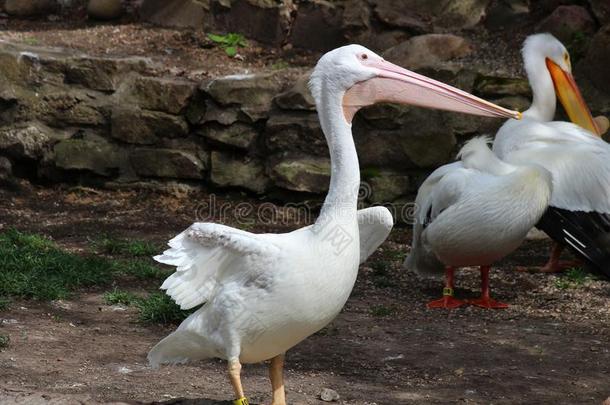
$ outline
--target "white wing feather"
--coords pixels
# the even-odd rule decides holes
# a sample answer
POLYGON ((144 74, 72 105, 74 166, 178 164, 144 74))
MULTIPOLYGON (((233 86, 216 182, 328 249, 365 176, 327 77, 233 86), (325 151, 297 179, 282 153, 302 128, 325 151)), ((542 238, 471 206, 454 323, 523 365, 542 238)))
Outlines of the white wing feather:
POLYGON ((360 245, 360 265, 385 241, 392 229, 394 222, 392 215, 386 207, 378 206, 362 209, 357 212, 358 218, 360 245))
POLYGON ((509 121, 500 130, 494 144, 494 151, 500 158, 512 163, 529 164, 534 162, 550 171, 553 178, 553 193, 550 206, 573 211, 610 213, 610 145, 589 132, 571 123, 565 122, 537 122, 525 119, 523 123, 509 121))
POLYGON ((169 242, 170 248, 161 255, 153 257, 156 261, 176 267, 176 272, 166 279, 161 287, 183 309, 189 309, 208 301, 215 288, 222 280, 222 272, 234 259, 257 255, 264 256, 276 254, 280 250, 277 246, 265 239, 263 235, 254 234, 218 224, 208 223, 196 223, 169 242))

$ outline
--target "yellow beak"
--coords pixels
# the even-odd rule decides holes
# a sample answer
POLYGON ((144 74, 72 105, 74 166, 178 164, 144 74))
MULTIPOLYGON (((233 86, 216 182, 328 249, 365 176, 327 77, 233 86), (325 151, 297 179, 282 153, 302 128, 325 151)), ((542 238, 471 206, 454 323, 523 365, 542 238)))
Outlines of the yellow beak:
POLYGON ((546 64, 551 76, 555 90, 560 101, 569 117, 572 122, 593 133, 601 137, 603 133, 598 122, 594 119, 579 90, 571 73, 565 71, 557 64, 547 58, 546 64))

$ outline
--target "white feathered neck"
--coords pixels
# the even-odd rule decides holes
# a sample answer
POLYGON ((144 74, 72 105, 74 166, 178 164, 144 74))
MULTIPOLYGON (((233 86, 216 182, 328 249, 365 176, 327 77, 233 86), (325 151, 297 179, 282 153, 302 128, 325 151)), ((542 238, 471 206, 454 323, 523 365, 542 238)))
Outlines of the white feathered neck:
POLYGON ((533 99, 530 108, 523 113, 524 117, 530 118, 544 122, 552 121, 554 117, 556 109, 556 95, 552 79, 546 65, 546 57, 550 54, 549 50, 553 47, 562 46, 551 34, 538 34, 530 36, 525 40, 522 52, 525 69, 533 95, 533 99))

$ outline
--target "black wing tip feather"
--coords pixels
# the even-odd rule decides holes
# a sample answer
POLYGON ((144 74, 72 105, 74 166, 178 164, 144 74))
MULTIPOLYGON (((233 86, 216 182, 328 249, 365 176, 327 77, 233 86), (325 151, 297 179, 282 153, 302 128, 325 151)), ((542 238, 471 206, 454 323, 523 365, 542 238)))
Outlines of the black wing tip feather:
POLYGON ((580 258, 584 260, 588 268, 597 273, 601 274, 610 279, 610 215, 593 212, 570 211, 553 207, 549 207, 539 222, 536 227, 542 230, 555 241, 566 246, 580 258))

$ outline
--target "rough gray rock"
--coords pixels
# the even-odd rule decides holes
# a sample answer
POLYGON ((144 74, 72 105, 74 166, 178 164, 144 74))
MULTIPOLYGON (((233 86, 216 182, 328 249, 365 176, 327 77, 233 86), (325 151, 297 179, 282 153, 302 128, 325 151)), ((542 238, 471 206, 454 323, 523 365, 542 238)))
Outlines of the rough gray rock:
POLYGON ((601 25, 605 24, 610 23, 610 1, 606 0, 589 0, 592 10, 595 16, 601 25))
MULTIPOLYGON (((610 65, 610 23, 600 29, 593 38, 589 46, 589 49, 584 59, 579 63, 578 68, 592 83, 594 87, 606 93, 606 98, 610 93, 610 80, 608 80, 608 68, 610 65)), ((604 97, 595 97, 596 102, 604 97)))
POLYGON ((327 51, 343 45, 345 41, 342 28, 342 9, 336 5, 330 2, 308 3, 300 3, 291 28, 289 41, 296 47, 322 51, 327 51))
POLYGON ((0 157, 0 185, 1 185, 11 179, 12 175, 12 165, 10 160, 5 157, 1 156, 0 157))
POLYGON ((282 90, 286 83, 286 79, 278 73, 273 72, 269 73, 265 73, 241 75, 231 75, 212 80, 203 88, 215 101, 224 106, 234 104, 238 104, 242 112, 249 116, 253 121, 267 116, 271 106, 273 98, 282 90))
POLYGON ((338 401, 340 398, 339 394, 334 390, 332 389, 326 388, 321 389, 320 398, 323 401, 327 402, 331 402, 338 401))
POLYGON ((328 189, 330 178, 330 160, 327 158, 320 158, 304 156, 299 157, 291 156, 285 157, 270 165, 270 175, 277 186, 296 191, 316 193, 325 193, 328 189))
POLYGON ((204 172, 204 164, 196 156, 189 152, 171 149, 145 148, 137 148, 130 155, 130 161, 136 173, 141 176, 183 179, 199 179, 203 178, 204 172))
POLYGON ((308 83, 310 76, 310 72, 308 72, 301 76, 295 81, 294 85, 284 92, 276 96, 274 100, 276 105, 282 109, 289 110, 303 110, 316 111, 315 102, 308 87, 308 83))
POLYGON ((37 159, 41 158, 53 142, 61 137, 60 134, 41 124, 33 123, 18 124, 17 126, 9 126, 0 128, 0 149, 6 153, 17 158, 22 158, 37 159))
POLYGON ((87 7, 87 12, 89 17, 96 19, 105 20, 110 20, 115 19, 121 16, 123 12, 122 0, 89 0, 87 7))
POLYGON ((410 181, 409 176, 403 173, 392 171, 384 170, 374 173, 373 176, 367 177, 365 181, 368 185, 370 190, 370 196, 367 196, 369 201, 374 204, 380 204, 391 203, 399 197, 408 194, 410 191, 410 181))
POLYGON ((132 103, 145 109, 160 111, 172 114, 178 114, 183 111, 188 104, 196 89, 196 85, 189 81, 171 78, 166 78, 146 77, 138 76, 129 82, 121 86, 118 91, 119 101, 126 103, 132 103))
POLYGON ((441 0, 433 1, 411 0, 372 0, 375 14, 382 22, 394 27, 404 28, 419 33, 429 32, 434 27, 448 30, 470 28, 478 24, 483 17, 490 0, 441 0))
POLYGON ((272 115, 267 122, 264 136, 266 145, 269 150, 275 152, 301 152, 318 156, 328 157, 328 147, 323 133, 321 129, 317 114, 307 112, 299 112, 295 111, 272 115))
POLYGON ((105 176, 110 176, 129 172, 129 165, 127 152, 116 145, 110 143, 98 136, 90 135, 92 136, 86 136, 81 139, 69 139, 61 141, 55 145, 53 159, 56 166, 63 169, 78 170, 88 170, 94 173, 105 176))
POLYGON ((553 13, 543 20, 537 27, 538 31, 543 32, 549 32, 563 42, 568 44, 573 40, 575 35, 590 34, 595 33, 596 26, 595 22, 589 13, 584 7, 573 5, 561 6, 554 10, 553 13))
POLYGON ((57 9, 57 2, 53 0, 6 0, 5 2, 4 9, 8 15, 24 17, 48 13, 57 9))
POLYGON ((248 149, 252 144, 258 135, 258 133, 252 126, 241 123, 236 123, 228 127, 217 125, 208 125, 201 131, 202 135, 215 141, 240 148, 244 149, 248 149))
POLYGON ((465 56, 472 52, 471 44, 464 38, 450 34, 428 34, 414 37, 405 42, 391 48, 383 53, 384 58, 401 66, 412 69, 416 69, 436 66, 440 62, 449 60, 465 56))
POLYGON ((490 30, 501 30, 525 19, 530 12, 530 7, 529 0, 512 0, 510 1, 493 1, 487 11, 485 22, 486 28, 490 30))
POLYGON ((201 1, 195 0, 143 0, 139 11, 141 18, 145 21, 158 25, 169 27, 199 28, 203 27, 209 17, 201 1))
POLYGON ((116 107, 112 110, 111 121, 111 133, 112 137, 127 143, 142 144, 154 144, 162 137, 172 138, 183 137, 188 134, 189 128, 184 118, 177 116, 155 111, 150 111, 127 107, 128 108, 116 107))
POLYGON ((213 184, 220 186, 224 186, 241 187, 258 193, 262 193, 269 187, 269 180, 265 174, 265 169, 263 165, 260 161, 247 157, 240 157, 227 153, 214 150, 211 154, 211 174, 210 178, 213 184))

